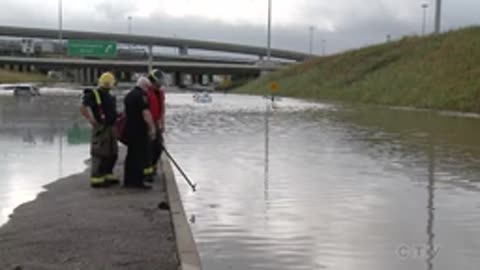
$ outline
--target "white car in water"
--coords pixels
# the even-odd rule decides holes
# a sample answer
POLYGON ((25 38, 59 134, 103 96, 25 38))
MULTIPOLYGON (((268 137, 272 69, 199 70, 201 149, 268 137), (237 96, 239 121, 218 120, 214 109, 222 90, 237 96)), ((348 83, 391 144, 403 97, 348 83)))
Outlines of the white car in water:
POLYGON ((200 103, 211 103, 213 99, 212 98, 210 94, 206 91, 204 91, 200 93, 195 93, 193 97, 195 102, 200 103))
POLYGON ((40 96, 40 93, 38 88, 32 85, 16 85, 14 89, 14 96, 40 96))

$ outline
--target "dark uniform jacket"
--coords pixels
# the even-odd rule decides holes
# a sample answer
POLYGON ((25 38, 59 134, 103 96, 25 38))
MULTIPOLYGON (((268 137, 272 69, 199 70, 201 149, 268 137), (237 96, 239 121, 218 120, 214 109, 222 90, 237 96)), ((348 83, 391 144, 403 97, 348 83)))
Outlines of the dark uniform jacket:
POLYGON ((84 91, 83 101, 83 105, 84 105, 90 108, 96 121, 102 125, 105 126, 111 127, 115 124, 117 117, 116 101, 115 97, 111 95, 108 91, 100 89, 95 90, 88 89, 84 91), (94 94, 98 92, 98 96, 94 94))
POLYGON ((126 119, 125 129, 124 131, 128 141, 135 140, 145 140, 148 135, 148 127, 144 119, 143 115, 143 111, 149 108, 148 98, 146 93, 140 87, 136 87, 128 93, 124 100, 126 119))

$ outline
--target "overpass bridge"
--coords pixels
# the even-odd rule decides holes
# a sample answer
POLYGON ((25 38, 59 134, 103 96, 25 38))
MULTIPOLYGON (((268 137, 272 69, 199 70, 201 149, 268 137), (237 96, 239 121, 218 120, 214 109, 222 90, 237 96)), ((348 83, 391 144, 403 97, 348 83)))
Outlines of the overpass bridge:
MULTIPOLYGON (((114 59, 91 59, 66 57, 64 43, 58 43, 58 50, 50 57, 36 57, 0 56, 0 63, 6 68, 22 71, 28 71, 32 69, 40 70, 45 72, 53 69, 68 70, 69 74, 73 74, 74 80, 85 83, 93 83, 101 72, 108 70, 116 73, 121 79, 128 80, 132 77, 132 72, 144 72, 155 67, 174 74, 174 82, 184 82, 184 75, 191 74, 193 83, 202 83, 205 75, 209 75, 209 81, 216 75, 231 75, 236 74, 257 75, 264 71, 270 71, 278 69, 289 62, 266 63, 261 60, 267 53, 266 48, 228 43, 185 39, 95 32, 69 31, 62 31, 63 39, 74 40, 100 40, 114 42, 118 44, 131 44, 148 47, 148 53, 144 54, 117 54, 114 59), (195 56, 187 54, 189 49, 194 49, 247 55, 260 57, 260 62, 253 59, 215 56, 195 56), (180 55, 154 55, 153 46, 174 47, 179 49, 180 55)), ((0 26, 0 36, 23 38, 56 39, 58 35, 58 30, 35 28, 31 28, 0 26)), ((311 56, 304 53, 275 49, 271 49, 271 56, 284 61, 301 61, 311 56)))
MULTIPOLYGON (((175 47, 181 50, 195 49, 231 53, 250 55, 255 55, 261 57, 266 56, 267 52, 266 48, 261 47, 220 42, 175 38, 147 36, 140 35, 92 32, 65 30, 61 32, 64 39, 106 40, 115 41, 119 43, 152 46, 175 47)), ((27 38, 33 38, 58 39, 58 30, 38 28, 30 28, 18 27, 0 26, 0 36, 18 37, 27 38)), ((299 61, 303 61, 311 56, 305 53, 276 49, 271 49, 271 56, 275 58, 299 61)))

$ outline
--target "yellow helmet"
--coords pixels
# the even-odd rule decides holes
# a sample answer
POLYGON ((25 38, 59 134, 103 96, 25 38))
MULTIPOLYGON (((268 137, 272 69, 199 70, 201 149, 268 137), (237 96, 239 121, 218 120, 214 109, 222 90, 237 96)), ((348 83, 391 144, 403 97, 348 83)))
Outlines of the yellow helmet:
POLYGON ((98 82, 98 87, 106 89, 112 89, 115 85, 116 82, 113 74, 109 72, 105 72, 99 77, 98 82))

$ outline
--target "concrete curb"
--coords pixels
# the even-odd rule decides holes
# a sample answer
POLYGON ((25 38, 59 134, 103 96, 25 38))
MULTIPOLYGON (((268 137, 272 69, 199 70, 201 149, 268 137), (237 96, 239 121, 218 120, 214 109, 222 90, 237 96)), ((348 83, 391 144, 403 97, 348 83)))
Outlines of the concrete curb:
POLYGON ((182 203, 181 198, 175 178, 170 162, 164 158, 163 167, 163 172, 165 179, 167 194, 167 198, 171 209, 170 212, 177 249, 177 254, 179 261, 179 270, 202 270, 200 258, 196 244, 182 203))

